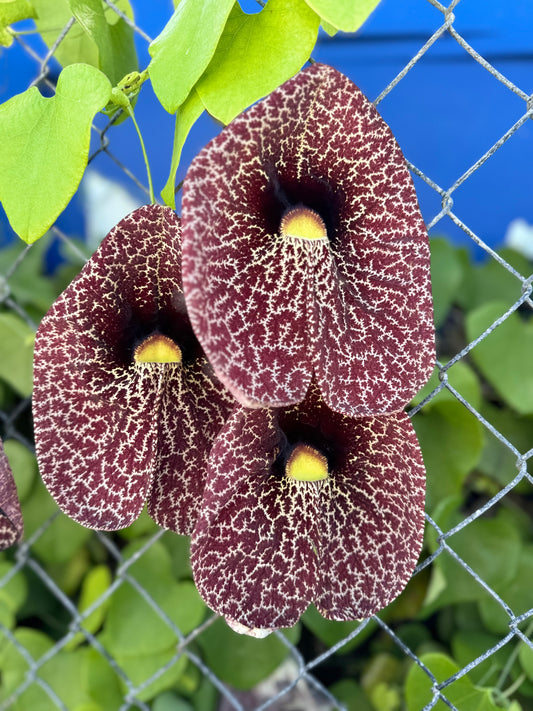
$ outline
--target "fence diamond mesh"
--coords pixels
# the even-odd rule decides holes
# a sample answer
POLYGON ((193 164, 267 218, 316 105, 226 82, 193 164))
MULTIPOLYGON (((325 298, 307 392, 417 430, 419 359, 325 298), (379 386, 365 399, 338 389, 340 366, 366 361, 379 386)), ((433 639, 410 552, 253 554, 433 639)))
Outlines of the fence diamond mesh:
MULTIPOLYGON (((364 640, 377 639, 382 660, 395 659, 425 691, 419 706, 414 701, 388 695, 394 686, 373 687, 372 703, 376 709, 471 709, 467 694, 458 693, 471 674, 507 653, 502 664, 495 663, 497 681, 490 684, 502 692, 489 702, 504 707, 531 679, 511 673, 516 658, 533 652, 533 595, 517 607, 499 584, 508 572, 490 566, 497 534, 485 524, 518 509, 516 500, 527 501, 533 481, 527 467, 533 452, 524 436, 518 443, 493 408, 488 410, 455 373, 517 313, 522 317, 531 306, 532 272, 518 268, 491 247, 454 211, 454 195, 533 117, 533 104, 528 93, 500 72, 455 27, 461 4, 458 0, 445 7, 435 0, 428 0, 440 14, 440 21, 412 58, 375 99, 376 106, 394 91, 434 46, 451 41, 522 103, 522 112, 463 173, 444 186, 410 162, 412 173, 439 197, 440 209, 426 217, 428 228, 446 233, 446 220, 452 221, 486 256, 490 264, 506 273, 514 299, 507 300, 477 332, 464 327, 454 307, 438 331, 438 375, 409 409, 419 435, 425 433, 425 415, 436 401, 460 404, 466 437, 483 437, 489 442, 487 456, 511 463, 511 474, 476 490, 450 518, 446 513, 449 499, 435 500, 426 519, 426 546, 409 587, 411 593, 397 602, 407 609, 352 624, 329 623, 330 634, 314 638, 309 625, 298 640, 277 631, 273 637, 287 653, 269 678, 245 692, 232 686, 211 659, 231 653, 221 648, 206 652, 213 638, 208 635, 219 618, 204 611, 193 621, 180 615, 180 596, 170 601, 161 589, 150 583, 151 564, 142 565, 151 550, 157 563, 163 542, 184 570, 186 541, 168 543, 170 533, 147 526, 132 549, 125 536, 63 529, 63 515, 52 510, 15 550, 4 556, 15 564, 0 568, 0 604, 17 596, 21 573, 46 601, 50 619, 39 620, 41 605, 30 597, 25 609, 24 626, 37 629, 44 622, 55 643, 44 649, 29 643, 29 636, 17 635, 8 615, 0 614, 2 678, 8 681, 15 657, 26 671, 0 707, 13 710, 35 698, 33 708, 73 709, 54 683, 53 660, 80 651, 97 657, 100 665, 109 669, 109 679, 120 699, 120 710, 168 708, 152 704, 153 688, 186 690, 187 684, 205 685, 205 708, 238 709, 356 708, 357 701, 338 698, 339 680, 350 678, 367 685, 371 669, 364 668, 364 640), (424 651, 438 651, 438 645, 431 646, 435 610, 453 612, 455 603, 475 600, 486 610, 486 619, 498 619, 468 658, 455 650, 461 665, 436 672, 424 651), (143 668, 128 662, 128 652, 99 632, 104 615, 113 615, 118 636, 123 633, 120 616, 127 622, 132 599, 142 600, 144 613, 152 622, 155 633, 168 639, 164 655, 158 646, 147 648, 143 668), (87 556, 113 570, 112 580, 80 603, 78 572, 87 556), (417 614, 427 628, 426 647, 397 620, 411 619, 417 614), (69 562, 71 536, 82 537, 84 545, 69 562), (427 612, 407 608, 424 593, 427 612), (464 535, 475 529, 477 545, 473 555, 464 535), (416 678, 412 666, 422 672, 416 678)), ((3 313, 16 313, 35 331, 38 318, 13 283, 40 246, 6 249, 0 280, 0 299, 3 313)), ((111 120, 93 127, 93 150, 89 160, 104 170, 110 163, 124 174, 125 180, 148 195, 144 175, 134 174, 123 157, 113 154, 114 136, 122 129, 111 120)), ((3 440, 14 441, 32 454, 30 397, 12 396, 0 412, 3 440)), ((53 89, 53 55, 75 21, 72 17, 50 50, 40 52, 22 35, 15 39, 35 64, 33 83, 53 89)), ((46 239, 68 255, 64 286, 87 257, 86 246, 54 225, 46 239)), ((438 475, 430 465, 436 458, 426 451, 421 437, 428 479, 438 475)), ((446 468, 449 455, 444 435, 441 453, 436 454, 446 468)), ((141 27, 133 25, 139 41, 148 44, 151 39, 141 27)), ((227 660, 235 665, 246 665, 243 656, 227 660)), ((442 100, 454 89, 441 86, 442 100)), ((440 425, 444 433, 447 425, 442 409, 440 425)), ((111 9, 123 15, 110 0, 104 0, 111 9)), ((17 484, 25 486, 16 467, 17 484)))

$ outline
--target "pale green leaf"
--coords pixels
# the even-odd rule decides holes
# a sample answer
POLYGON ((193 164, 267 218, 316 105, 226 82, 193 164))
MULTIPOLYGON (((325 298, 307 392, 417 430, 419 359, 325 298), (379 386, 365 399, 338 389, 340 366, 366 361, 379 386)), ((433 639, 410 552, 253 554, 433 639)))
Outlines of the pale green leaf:
POLYGON ((171 113, 175 113, 179 106, 184 102, 192 88, 210 62, 231 9, 235 0, 182 0, 178 5, 173 15, 161 33, 151 44, 149 48, 152 60, 149 66, 149 73, 155 93, 164 108, 171 113))
POLYGON ((2 0, 0 3, 0 45, 8 47, 13 43, 13 34, 7 30, 8 26, 24 19, 35 17, 35 11, 28 0, 2 0))
POLYGON ((71 11, 84 31, 93 40, 99 51, 98 68, 107 75, 113 85, 117 84, 124 76, 138 68, 137 59, 133 37, 133 29, 114 13, 110 14, 108 6, 103 6, 101 0, 69 0, 71 11), (112 14, 119 21, 109 24, 112 14))
POLYGON ((216 118, 226 124, 248 106, 272 91, 298 71, 309 58, 316 41, 320 18, 301 0, 270 0, 258 14, 246 15, 236 3, 231 12, 212 60, 196 86, 198 92, 207 111, 216 118))
POLYGON ((87 164, 92 118, 107 103, 112 88, 107 77, 94 67, 79 64, 66 67, 59 76, 55 97, 44 98, 35 86, 14 97, 0 107, 0 198, 13 229, 26 242, 33 242, 44 234, 66 206, 78 187, 87 164))
POLYGON ((27 397, 31 395, 32 389, 32 371, 34 332, 18 315, 3 312, 0 316, 0 378, 2 378, 22 396, 27 397))
POLYGON ((175 201, 175 180, 183 146, 192 126, 202 113, 204 109, 203 105, 196 91, 194 89, 189 96, 176 112, 176 118, 171 167, 168 179, 161 193, 164 202, 174 210, 176 206, 175 201))
POLYGON ((339 30, 346 32, 354 32, 359 29, 371 13, 379 4, 379 0, 306 0, 307 3, 323 20, 339 30))
MULTIPOLYGON (((84 63, 99 68, 101 60, 97 44, 78 22, 74 22, 61 42, 54 51, 54 57, 64 67, 76 63, 84 63)), ((52 47, 68 22, 72 19, 73 15, 69 0, 32 0, 37 14, 35 21, 36 27, 48 47, 52 47)), ((120 54, 126 46, 123 42, 124 37, 128 37, 127 53, 128 57, 132 51, 133 39, 131 30, 118 14, 105 3, 101 3, 107 23, 110 27, 111 37, 115 56, 120 54)), ((129 0, 115 0, 116 6, 129 17, 133 20, 133 14, 129 0)))

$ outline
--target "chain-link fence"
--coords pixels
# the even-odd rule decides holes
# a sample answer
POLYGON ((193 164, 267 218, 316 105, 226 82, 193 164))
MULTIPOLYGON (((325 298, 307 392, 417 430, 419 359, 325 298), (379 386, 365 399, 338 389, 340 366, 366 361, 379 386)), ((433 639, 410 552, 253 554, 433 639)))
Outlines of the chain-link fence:
MULTIPOLYGON (((488 684, 502 693, 476 708, 502 708, 530 684, 527 660, 533 616, 533 595, 514 604, 513 585, 532 568, 519 569, 525 559, 514 553, 533 539, 527 518, 532 478, 526 469, 533 450, 533 428, 525 412, 519 412, 521 436, 515 437, 501 406, 505 399, 491 381, 487 359, 473 360, 481 387, 481 400, 466 379, 456 376, 505 324, 513 323, 515 330, 507 348, 527 346, 527 313, 531 305, 532 269, 518 267, 493 249, 454 212, 454 195, 533 115, 531 96, 501 73, 455 30, 455 13, 461 12, 459 0, 445 7, 435 0, 428 0, 441 14, 441 22, 403 69, 383 90, 374 103, 390 95, 433 46, 450 40, 513 95, 523 101, 523 111, 490 148, 449 185, 440 185, 412 164, 411 171, 439 196, 442 209, 426 218, 430 229, 451 220, 489 258, 491 267, 506 278, 505 303, 500 299, 490 321, 466 319, 450 294, 450 307, 438 330, 438 378, 410 410, 428 466, 428 480, 441 474, 430 465, 438 459, 445 469, 450 456, 472 458, 468 437, 483 441, 484 464, 453 465, 449 477, 460 480, 455 489, 436 486, 426 520, 426 545, 407 594, 399 598, 400 611, 350 625, 328 623, 328 633, 313 635, 316 625, 305 626, 298 643, 280 632, 274 636, 288 654, 272 676, 246 692, 234 688, 206 651, 206 635, 218 618, 209 614, 191 629, 188 619, 182 623, 138 571, 139 561, 171 534, 149 527, 134 551, 124 552, 129 540, 114 534, 86 533, 83 550, 72 561, 50 562, 49 548, 62 545, 61 513, 52 513, 10 555, 14 563, 0 579, 0 592, 12 590, 22 572, 30 584, 30 604, 26 603, 24 626, 37 629, 44 623, 54 643, 43 649, 28 644, 0 614, 2 679, 8 681, 15 655, 23 674, 2 704, 2 709, 22 708, 20 699, 36 698, 34 709, 53 708, 72 711, 73 707, 59 692, 49 665, 59 656, 85 649, 94 654, 118 682, 121 710, 156 708, 148 691, 156 686, 185 693, 187 683, 207 686, 205 708, 236 709, 359 708, 350 693, 338 700, 339 682, 349 679, 367 686, 374 708, 447 708, 465 711, 473 707, 469 692, 484 685, 476 671, 494 662, 497 680, 488 684), (143 599, 146 613, 167 635, 171 651, 146 661, 144 672, 127 664, 127 653, 116 654, 100 633, 100 623, 121 590, 129 590, 123 600, 143 599), (478 642, 462 654, 457 638, 446 648, 445 641, 446 614, 478 615, 480 608, 488 630, 471 632, 478 642), (105 588, 80 602, 78 567, 89 554, 114 572, 105 588), (394 686, 383 673, 381 687, 368 681, 380 663, 393 659, 407 673, 410 692, 400 698, 389 695, 394 686), (456 665, 432 667, 433 654, 453 648, 456 665), (46 598, 51 619, 39 620, 40 602, 32 600, 31 588, 46 598), (424 419, 436 402, 454 403, 451 410, 442 409, 434 420, 424 419), (522 543, 513 535, 505 542, 513 515, 519 520, 522 543), (433 448, 443 448, 435 455, 425 449, 428 427, 435 432, 433 448), (369 638, 375 641, 372 669, 365 667, 369 638), (469 493, 455 508, 449 502, 465 485, 469 493), (518 657, 524 662, 518 673, 513 670, 518 657), (424 625, 428 635, 421 641, 418 635, 424 625), (446 435, 454 425, 458 429, 449 440, 446 435), (175 683, 160 684, 174 674, 175 683), (404 624, 416 618, 422 625, 404 624), (497 465, 498 475, 487 476, 497 465), (522 326, 525 343, 519 343, 522 326)), ((37 316, 11 285, 39 246, 18 249, 3 268, 1 293, 4 312, 16 313, 34 330, 37 316)), ((32 451, 30 398, 17 395, 3 400, 2 437, 32 451)), ((105 170, 110 162, 147 193, 142 176, 133 174, 127 163, 113 153, 114 134, 122 129, 109 123, 94 128, 95 148, 89 161, 105 170)), ((36 63, 34 83, 50 82, 51 59, 74 18, 47 53, 39 54, 23 35, 15 40, 36 63)), ((47 238, 70 251, 73 274, 84 258, 83 245, 55 225, 47 238)), ((151 40, 141 27, 134 26, 140 42, 151 40)), ((466 621, 462 640, 473 629, 466 621)), ((235 658, 234 665, 244 665, 247 659, 235 658)), ((477 275, 488 266, 470 268, 477 275)), ((131 609, 125 605, 123 613, 126 622, 131 609)), ((222 647, 213 654, 231 654, 222 647)), ((527 695, 519 698, 527 708, 527 695)))

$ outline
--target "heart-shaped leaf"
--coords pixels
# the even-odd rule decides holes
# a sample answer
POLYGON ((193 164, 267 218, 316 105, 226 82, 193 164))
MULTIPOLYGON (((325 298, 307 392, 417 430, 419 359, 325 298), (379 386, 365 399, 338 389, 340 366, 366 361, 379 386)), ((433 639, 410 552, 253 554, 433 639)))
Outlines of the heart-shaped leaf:
POLYGON ((45 99, 35 86, 12 98, 0 107, 0 198, 13 229, 25 242, 32 243, 47 231, 75 193, 87 164, 92 120, 96 112, 106 105, 111 93, 111 85, 106 76, 94 67, 76 63, 65 68, 60 75, 55 96, 45 99))
MULTIPOLYGON (((504 401, 520 414, 533 414, 533 371, 530 366, 531 354, 533 350, 533 320, 527 317, 523 318, 515 311, 510 316, 472 350, 471 354, 474 361, 485 377, 504 401)), ((467 337, 471 340, 476 338, 507 311, 508 305, 502 302, 490 302, 475 310, 467 316, 466 323, 467 337)))

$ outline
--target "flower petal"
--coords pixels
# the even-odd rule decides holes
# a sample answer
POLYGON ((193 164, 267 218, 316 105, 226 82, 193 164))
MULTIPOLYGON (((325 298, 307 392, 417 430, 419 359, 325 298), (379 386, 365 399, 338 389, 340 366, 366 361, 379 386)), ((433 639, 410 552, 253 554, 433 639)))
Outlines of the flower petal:
POLYGON ((6 455, 4 449, 3 443, 0 439, 0 550, 7 548, 17 542, 22 537, 23 531, 23 521, 15 484, 12 472, 6 455))
POLYGON ((330 619, 349 620, 366 618, 386 606, 402 591, 412 574, 421 550, 424 526, 425 471, 417 439, 408 416, 402 412, 387 416, 355 421, 348 438, 345 462, 330 480, 330 493, 324 491, 321 514, 322 538, 320 549, 320 579, 315 604, 321 614, 330 619))
POLYGON ((212 370, 205 357, 197 357, 194 361, 185 364, 180 371, 171 372, 164 388, 159 406, 158 461, 148 500, 148 513, 160 526, 181 534, 191 534, 195 525, 204 490, 207 471, 207 459, 215 438, 223 426, 235 403, 234 399, 214 377, 212 370))
POLYGON ((233 627, 265 630, 293 624, 311 601, 325 617, 342 620, 360 619, 376 612, 398 595, 412 574, 421 549, 424 526, 425 473, 419 446, 408 416, 402 412, 374 418, 351 418, 331 410, 325 403, 315 383, 301 404, 277 410, 236 407, 213 446, 203 504, 191 542, 191 561, 198 590, 210 608, 225 616, 233 627), (283 473, 287 455, 301 442, 319 451, 328 461, 328 478, 317 482, 295 481, 283 473))
MULTIPOLYGON (((179 473, 175 483, 185 486, 187 481, 203 478, 196 459, 192 470, 185 465, 187 448, 192 444, 211 443, 225 415, 222 386, 211 386, 194 417, 194 404, 186 392, 186 372, 205 372, 203 383, 208 381, 206 360, 190 326, 183 301, 180 270, 180 221, 171 209, 149 204, 131 213, 112 230, 76 280, 59 297, 41 323, 37 333, 34 362, 34 418, 37 455, 42 478, 63 511, 77 522, 92 528, 110 530, 125 527, 137 518, 149 493, 155 475, 171 475, 165 467, 174 467, 179 473), (133 362, 134 346, 155 331, 162 331, 177 341, 184 354, 182 363, 133 362), (181 413, 181 403, 186 401, 186 412, 181 413)), ((165 520, 174 512, 173 527, 190 529, 190 520, 182 521, 185 509, 176 506, 176 495, 165 504, 165 520)), ((159 511, 156 494, 151 495, 151 505, 159 511)))
POLYGON ((401 410, 428 378, 435 358, 427 236, 408 169, 395 139, 377 111, 351 81, 331 67, 317 64, 303 71, 232 122, 194 158, 185 180, 183 200, 184 240, 183 272, 185 295, 193 327, 218 376, 243 404, 283 406, 303 400, 313 373, 330 408, 352 416, 368 416, 401 410), (285 210, 300 203, 316 211, 326 224, 328 238, 310 240, 281 236, 279 226, 285 210))
POLYGON ((258 636, 258 629, 266 630, 294 625, 313 598, 318 574, 318 562, 316 554, 318 507, 317 488, 275 476, 271 470, 277 455, 279 435, 274 411, 265 409, 253 410, 237 407, 216 440, 210 456, 210 470, 200 514, 191 541, 191 561, 196 584, 201 595, 211 608, 229 619, 233 628, 250 629, 258 636))

